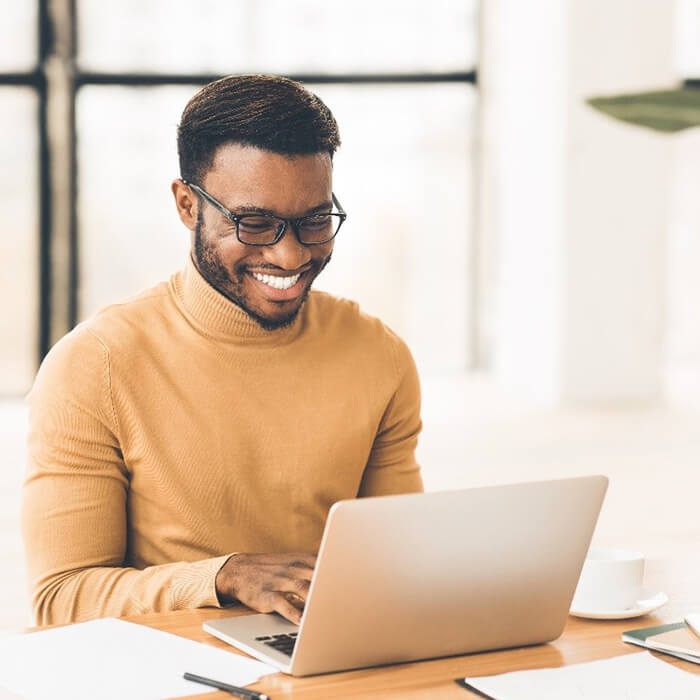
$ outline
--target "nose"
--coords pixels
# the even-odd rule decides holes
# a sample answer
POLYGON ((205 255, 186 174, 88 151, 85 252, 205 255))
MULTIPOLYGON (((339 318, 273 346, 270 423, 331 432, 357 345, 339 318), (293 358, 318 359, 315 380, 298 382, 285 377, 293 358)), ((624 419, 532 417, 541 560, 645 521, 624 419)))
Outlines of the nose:
POLYGON ((300 243, 291 225, 288 224, 282 237, 274 246, 269 246, 264 249, 266 253, 266 260, 270 263, 284 270, 296 270, 301 268, 307 264, 311 259, 311 252, 309 248, 300 243))

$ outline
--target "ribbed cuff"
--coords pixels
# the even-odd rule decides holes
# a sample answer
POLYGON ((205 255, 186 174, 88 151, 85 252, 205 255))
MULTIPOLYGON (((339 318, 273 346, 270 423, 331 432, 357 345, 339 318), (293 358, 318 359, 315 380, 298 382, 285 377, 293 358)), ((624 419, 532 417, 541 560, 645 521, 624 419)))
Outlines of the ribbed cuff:
POLYGON ((195 608, 211 606, 216 607, 222 607, 218 600, 216 593, 215 581, 217 573, 232 555, 227 554, 218 557, 185 564, 173 581, 171 589, 171 604, 173 610, 195 608))

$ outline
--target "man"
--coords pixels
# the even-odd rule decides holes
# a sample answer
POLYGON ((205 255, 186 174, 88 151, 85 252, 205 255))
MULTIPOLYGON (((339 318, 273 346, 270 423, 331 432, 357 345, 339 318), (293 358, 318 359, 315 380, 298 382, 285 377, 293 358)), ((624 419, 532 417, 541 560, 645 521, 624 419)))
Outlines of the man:
POLYGON ((133 299, 105 309, 57 342, 43 363, 30 396, 29 464, 22 515, 33 607, 38 624, 241 602, 261 612, 275 611, 295 622, 299 622, 328 510, 339 499, 422 490, 414 452, 420 427, 418 377, 407 346, 380 322, 361 313, 356 304, 309 289, 329 260, 345 213, 332 191, 332 157, 340 142, 335 118, 318 98, 293 81, 265 76, 228 77, 203 87, 188 103, 177 131, 181 176, 171 185, 179 217, 191 233, 191 257, 185 269, 133 299))

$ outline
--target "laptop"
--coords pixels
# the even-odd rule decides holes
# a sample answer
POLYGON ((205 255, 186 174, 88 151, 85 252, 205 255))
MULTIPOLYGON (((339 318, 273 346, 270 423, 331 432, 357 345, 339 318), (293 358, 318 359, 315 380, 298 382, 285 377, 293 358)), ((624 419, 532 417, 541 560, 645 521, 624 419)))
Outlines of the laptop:
POLYGON ((288 674, 300 676, 542 643, 556 639, 562 632, 608 484, 603 475, 441 492, 378 497, 340 501, 330 508, 302 619, 299 627, 275 613, 238 616, 206 621, 203 630, 288 674))

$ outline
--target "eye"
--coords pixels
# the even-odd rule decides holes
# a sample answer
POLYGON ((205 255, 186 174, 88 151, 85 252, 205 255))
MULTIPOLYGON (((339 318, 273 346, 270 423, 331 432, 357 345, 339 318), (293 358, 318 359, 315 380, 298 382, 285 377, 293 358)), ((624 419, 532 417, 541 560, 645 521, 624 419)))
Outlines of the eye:
POLYGON ((276 220, 269 217, 261 216, 244 216, 239 221, 239 230, 252 234, 256 233, 260 233, 272 230, 276 230, 278 223, 276 220))
POLYGON ((305 218, 301 223, 302 227, 308 230, 316 230, 325 228, 330 225, 332 218, 331 214, 320 214, 305 218))

